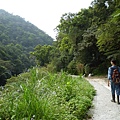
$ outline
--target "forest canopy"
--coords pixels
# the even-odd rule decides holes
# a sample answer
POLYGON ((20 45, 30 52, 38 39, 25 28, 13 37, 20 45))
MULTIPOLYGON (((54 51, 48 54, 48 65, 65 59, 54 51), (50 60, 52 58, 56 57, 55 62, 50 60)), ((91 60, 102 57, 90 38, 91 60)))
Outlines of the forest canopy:
POLYGON ((58 72, 62 70, 67 72, 71 74, 87 74, 91 73, 96 74, 107 74, 107 69, 110 64, 110 59, 115 58, 118 62, 118 66, 120 63, 120 0, 93 0, 91 4, 88 9, 82 9, 76 13, 65 13, 61 16, 60 23, 56 28, 57 33, 55 42, 50 36, 46 34, 31 23, 27 22, 22 18, 18 16, 14 16, 8 13, 3 10, 0 10, 0 64, 0 73, 1 77, 8 71, 12 72, 13 75, 23 72, 23 70, 35 65, 42 67, 44 66, 53 71, 58 72))
MULTIPOLYGON (((110 64, 110 59, 115 58, 118 62, 118 66, 120 63, 120 1, 118 0, 93 0, 91 4, 88 9, 82 9, 76 13, 66 13, 61 16, 60 23, 56 28, 57 34, 57 41, 55 41, 53 48, 49 53, 50 53, 49 59, 49 63, 58 71, 62 70, 70 72, 72 74, 82 74, 87 72, 85 71, 88 71, 88 73, 101 74, 105 74, 107 73, 107 69, 110 64), (89 70, 86 70, 87 67, 89 70), (54 48, 54 53, 53 51, 54 48), (52 55, 52 60, 51 58, 52 55)), ((44 60, 39 59, 38 55, 40 55, 40 50, 44 48, 39 47, 38 51, 38 47, 36 47, 33 52, 37 60, 37 64, 41 65, 40 62, 44 60)))

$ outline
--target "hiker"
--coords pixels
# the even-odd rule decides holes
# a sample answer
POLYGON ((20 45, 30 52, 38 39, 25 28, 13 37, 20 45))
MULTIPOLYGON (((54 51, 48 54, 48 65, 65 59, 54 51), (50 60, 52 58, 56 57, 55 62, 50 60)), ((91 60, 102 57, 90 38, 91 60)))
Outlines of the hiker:
POLYGON ((111 102, 116 102, 115 99, 115 92, 116 90, 117 99, 117 103, 120 104, 119 100, 120 90, 120 84, 115 84, 113 81, 112 74, 113 76, 113 71, 117 68, 120 74, 120 66, 119 68, 116 64, 116 60, 113 60, 112 58, 111 63, 111 67, 108 68, 108 86, 111 85, 111 88, 112 98, 111 102))

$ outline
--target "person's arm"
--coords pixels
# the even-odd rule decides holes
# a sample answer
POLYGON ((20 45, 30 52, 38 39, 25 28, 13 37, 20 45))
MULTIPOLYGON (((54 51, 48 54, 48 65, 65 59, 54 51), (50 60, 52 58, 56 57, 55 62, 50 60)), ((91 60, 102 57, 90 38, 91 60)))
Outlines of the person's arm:
POLYGON ((120 67, 118 67, 119 72, 120 74, 120 67))
POLYGON ((112 70, 111 72, 111 67, 109 67, 108 70, 108 87, 110 84, 110 80, 112 79, 111 76, 112 78, 111 74, 112 70))
POLYGON ((110 85, 110 80, 108 78, 108 88, 110 85))

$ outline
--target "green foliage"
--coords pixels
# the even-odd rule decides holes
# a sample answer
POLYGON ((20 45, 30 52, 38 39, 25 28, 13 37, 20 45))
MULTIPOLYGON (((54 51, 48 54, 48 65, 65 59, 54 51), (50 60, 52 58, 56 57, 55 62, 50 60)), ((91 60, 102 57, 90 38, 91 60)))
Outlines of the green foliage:
POLYGON ((108 62, 104 62, 102 63, 98 66, 98 67, 93 69, 93 74, 96 75, 107 75, 108 69, 109 64, 105 64, 108 62))
POLYGON ((37 63, 38 65, 43 66, 44 66, 50 62, 50 58, 51 52, 53 48, 52 46, 48 45, 43 45, 45 46, 39 45, 37 45, 34 50, 35 51, 31 52, 31 55, 36 57, 37 63))
POLYGON ((93 86, 90 85, 89 82, 84 79, 80 77, 73 77, 64 72, 60 72, 59 74, 51 73, 38 68, 34 68, 29 71, 29 73, 25 73, 20 75, 19 76, 10 78, 7 83, 4 90, 0 92, 2 92, 0 99, 0 118, 3 119, 21 120, 24 119, 28 120, 32 119, 41 120, 39 119, 48 120, 63 120, 61 119, 70 120, 81 120, 85 117, 88 110, 91 107, 93 98, 95 94, 95 90, 94 90, 93 86))
MULTIPOLYGON (((47 44, 48 45, 53 43, 53 39, 51 37, 41 30, 37 28, 37 27, 30 23, 25 21, 24 19, 18 16, 13 15, 5 11, 0 9, 0 79, 6 79, 6 73, 7 73, 11 74, 9 76, 13 75, 17 75, 23 72, 32 66, 36 65, 33 57, 30 57, 30 56, 29 52, 33 51, 34 47, 39 44, 43 45, 47 44)), ((47 60, 45 56, 44 58, 48 63, 48 58, 47 60)), ((45 55, 47 56, 46 53, 45 55)))
POLYGON ((99 50, 103 52, 104 52, 105 56, 106 54, 108 58, 119 58, 120 56, 120 45, 119 47, 120 42, 119 37, 120 39, 120 21, 119 23, 120 19, 120 14, 119 16, 120 10, 116 10, 111 16, 109 20, 98 29, 98 39, 97 43, 99 47, 99 50))
POLYGON ((90 72, 90 66, 91 65, 87 64, 85 66, 85 73, 87 76, 90 72))
POLYGON ((41 30, 37 28, 37 27, 30 23, 25 21, 24 19, 19 16, 16 16, 9 13, 5 11, 0 9, 0 22, 1 20, 0 27, 1 25, 0 30, 0 41, 5 45, 11 43, 17 44, 21 44, 23 46, 28 47, 30 48, 31 46, 34 47, 39 44, 43 45, 46 44, 52 44, 53 40, 51 37, 41 30))
POLYGON ((84 65, 80 63, 77 63, 76 67, 77 69, 78 74, 82 74, 83 76, 84 72, 84 65))
MULTIPOLYGON (((31 67, 30 64, 35 65, 34 63, 32 64, 33 61, 36 60, 37 65, 48 67, 52 70, 57 72, 62 70, 68 72, 72 74, 77 74, 81 73, 82 66, 79 66, 78 63, 80 63, 84 66, 89 63, 91 69, 90 72, 101 73, 101 68, 102 64, 106 64, 108 60, 114 57, 120 62, 119 57, 120 59, 120 45, 119 47, 120 42, 119 37, 120 39, 120 11, 119 9, 120 5, 118 0, 93 0, 91 6, 87 9, 82 9, 76 13, 67 13, 63 14, 60 20, 60 24, 56 28, 57 34, 56 41, 54 41, 53 46, 45 45, 44 44, 45 41, 48 40, 46 43, 50 44, 51 39, 48 35, 44 38, 43 32, 31 24, 27 22, 27 23, 22 19, 18 16, 14 16, 7 13, 8 12, 1 11, 1 16, 4 14, 6 17, 0 17, 2 24, 0 24, 0 39, 2 44, 0 46, 0 56, 5 62, 9 62, 11 71, 15 74, 19 74, 25 68, 31 67), (29 51, 33 50, 33 47, 35 47, 34 51, 31 52, 32 57, 29 58, 29 51), (15 20, 15 27, 10 26, 14 24, 11 22, 15 20), (12 21, 5 20, 4 22, 5 18, 9 18, 13 20, 12 21), (7 48, 3 48, 3 44, 8 45, 7 48), (6 32, 11 33, 12 30, 12 34, 6 34, 6 32), (8 23, 6 28, 6 23, 8 23), (12 29, 7 29, 10 27, 12 29), (13 49, 9 48, 12 47, 13 49), (16 34, 14 34, 17 33, 17 37, 16 34), (27 53, 27 58, 26 56, 27 53)), ((8 65, 4 67, 8 71, 8 65)), ((106 66, 103 66, 103 69, 106 70, 106 66)))
POLYGON ((68 71, 69 73, 75 75, 73 74, 77 74, 76 63, 74 60, 70 62, 67 67, 68 69, 68 71))
MULTIPOLYGON (((100 70, 101 68, 99 68, 101 64, 102 63, 106 64, 106 59, 115 58, 119 59, 120 55, 120 49, 119 45, 120 31, 119 26, 120 16, 119 11, 120 13, 119 6, 119 2, 116 0, 115 1, 111 0, 105 1, 107 0, 96 1, 98 0, 93 0, 92 4, 90 5, 92 6, 87 9, 82 9, 77 13, 76 14, 70 13, 65 13, 61 18, 60 23, 56 28, 56 29, 58 33, 56 45, 57 49, 59 49, 59 55, 57 60, 59 61, 60 65, 62 64, 64 70, 68 71, 73 74, 73 73, 77 73, 71 68, 75 67, 73 61, 76 63, 82 63, 83 65, 90 64, 91 70, 91 72, 93 72, 92 70, 96 69, 96 71, 100 70), (65 61, 63 62, 60 60, 64 58, 68 58, 63 60, 65 61)), ((104 68, 106 71, 106 66, 103 66, 103 70, 104 68)), ((55 57, 56 59, 56 54, 55 57)))

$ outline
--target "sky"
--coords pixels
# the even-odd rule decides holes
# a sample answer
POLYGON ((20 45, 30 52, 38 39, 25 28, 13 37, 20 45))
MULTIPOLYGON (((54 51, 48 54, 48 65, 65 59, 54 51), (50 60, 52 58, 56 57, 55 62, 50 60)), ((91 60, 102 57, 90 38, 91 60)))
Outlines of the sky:
POLYGON ((2 9, 14 15, 18 15, 36 26, 50 36, 54 39, 55 39, 56 33, 54 30, 59 23, 60 19, 61 18, 63 14, 68 13, 78 13, 81 9, 86 8, 88 8, 93 0, 0 0, 0 9, 2 9))

